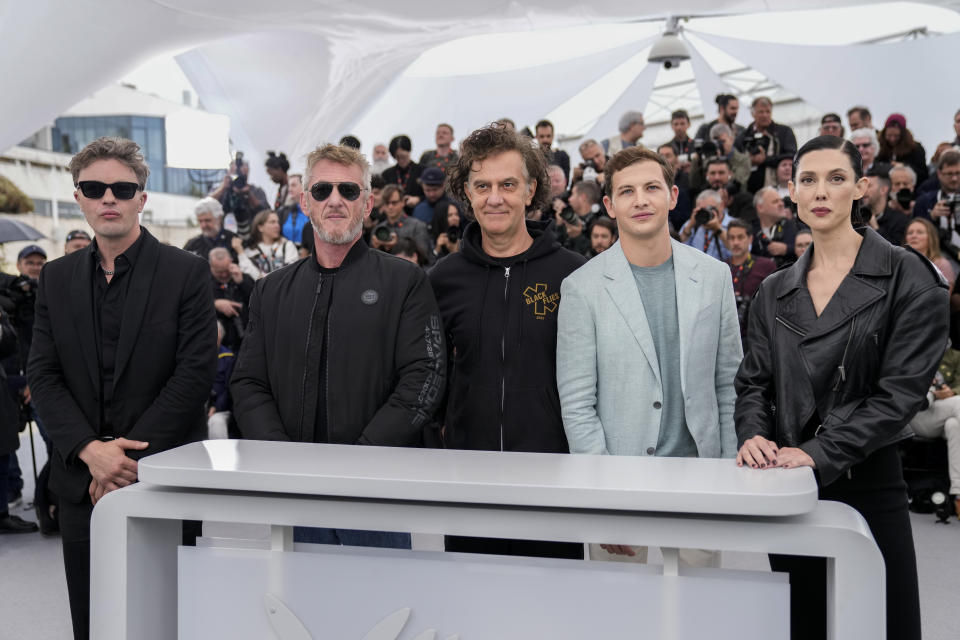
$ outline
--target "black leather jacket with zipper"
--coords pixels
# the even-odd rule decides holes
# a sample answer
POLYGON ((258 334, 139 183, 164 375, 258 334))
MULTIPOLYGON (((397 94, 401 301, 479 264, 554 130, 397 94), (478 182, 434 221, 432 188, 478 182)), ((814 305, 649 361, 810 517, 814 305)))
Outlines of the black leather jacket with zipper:
POLYGON ((912 436, 908 423, 921 407, 948 342, 948 286, 931 262, 912 249, 892 246, 871 229, 864 229, 864 239, 853 267, 818 318, 806 285, 806 273, 815 250, 811 247, 798 262, 767 277, 753 299, 749 314, 749 345, 736 378, 737 398, 735 416, 739 445, 758 434, 784 447, 799 447, 812 457, 820 483, 826 486, 879 448, 912 436))

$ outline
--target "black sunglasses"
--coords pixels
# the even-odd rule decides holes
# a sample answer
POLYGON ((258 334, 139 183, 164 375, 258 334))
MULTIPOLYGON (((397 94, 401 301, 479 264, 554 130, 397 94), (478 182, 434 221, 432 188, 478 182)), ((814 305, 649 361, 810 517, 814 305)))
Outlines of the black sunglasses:
POLYGON ((86 198, 94 199, 98 199, 103 197, 108 187, 116 198, 122 200, 129 200, 133 198, 140 189, 140 187, 137 183, 127 182, 119 182, 108 184, 97 181, 80 181, 76 185, 86 198))
POLYGON ((340 196, 349 201, 354 201, 358 199, 362 190, 359 184, 352 182, 340 182, 336 183, 326 182, 317 182, 311 186, 310 191, 314 199, 321 202, 327 199, 332 193, 334 186, 336 186, 340 196))

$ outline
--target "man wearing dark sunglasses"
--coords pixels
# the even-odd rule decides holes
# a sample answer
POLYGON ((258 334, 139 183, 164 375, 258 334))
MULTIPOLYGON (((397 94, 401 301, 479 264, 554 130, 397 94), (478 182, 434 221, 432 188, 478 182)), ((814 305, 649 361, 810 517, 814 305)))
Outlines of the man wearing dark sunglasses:
MULTIPOLYGON (((308 155, 301 206, 312 221, 315 253, 258 281, 250 300, 248 329, 233 374, 231 388, 235 414, 242 436, 248 439, 386 446, 422 446, 440 441, 433 417, 445 388, 445 350, 438 309, 426 274, 416 265, 368 247, 361 237, 362 224, 373 208, 369 164, 357 150, 344 146, 324 145, 308 155)), ((295 528, 295 541, 410 548, 410 534, 295 528)))
POLYGON ((204 408, 217 368, 217 330, 207 264, 203 259, 161 243, 139 224, 139 215, 148 199, 143 190, 149 171, 137 144, 121 138, 99 138, 72 158, 70 167, 77 189, 74 195, 95 237, 89 246, 46 264, 41 274, 37 296, 33 339, 27 373, 35 407, 45 424, 56 451, 51 457, 50 488, 60 497, 59 522, 75 638, 89 638, 90 520, 93 505, 106 493, 137 482, 137 459, 205 437, 206 427, 204 408))

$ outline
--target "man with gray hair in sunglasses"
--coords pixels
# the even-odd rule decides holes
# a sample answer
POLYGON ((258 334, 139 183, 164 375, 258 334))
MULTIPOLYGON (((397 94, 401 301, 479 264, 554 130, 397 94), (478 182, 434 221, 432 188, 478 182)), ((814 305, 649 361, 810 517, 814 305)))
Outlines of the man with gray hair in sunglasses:
MULTIPOLYGON (((424 271, 412 263, 370 248, 362 239, 363 221, 373 209, 369 163, 353 148, 326 144, 309 153, 300 204, 313 223, 315 253, 258 281, 250 300, 247 329, 231 383, 235 415, 243 438, 321 443, 415 447, 440 443, 433 417, 445 389, 446 350, 436 301, 424 271)), ((293 535, 296 541, 403 548, 410 548, 410 534, 297 527, 293 535)))

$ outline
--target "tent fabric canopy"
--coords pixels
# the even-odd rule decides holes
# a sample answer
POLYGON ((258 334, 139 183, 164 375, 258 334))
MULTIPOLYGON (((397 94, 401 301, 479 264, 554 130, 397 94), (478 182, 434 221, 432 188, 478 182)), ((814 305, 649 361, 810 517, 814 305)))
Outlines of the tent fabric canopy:
MULTIPOLYGON (((206 109, 231 116, 233 141, 256 165, 267 149, 284 149, 295 163, 316 143, 336 138, 375 118, 381 137, 420 125, 430 133, 438 121, 470 124, 516 113, 533 122, 598 76, 574 73, 591 62, 581 59, 483 78, 469 77, 397 81, 403 70, 423 52, 442 43, 469 35, 642 20, 663 20, 663 5, 652 1, 598 0, 587 4, 572 0, 518 0, 480 4, 461 0, 440 3, 363 0, 339 4, 324 0, 232 0, 228 5, 218 0, 76 0, 72 2, 0 0, 0 79, 8 90, 0 123, 0 149, 9 148, 42 127, 95 90, 116 81, 152 57, 180 53, 177 59, 206 109)), ((951 115, 960 101, 949 68, 960 40, 954 35, 886 45, 823 47, 751 42, 698 33, 697 37, 726 51, 823 109, 840 110, 867 99, 877 112, 929 113, 931 100, 951 115)), ((735 14, 835 6, 823 0, 678 0, 668 10, 675 15, 735 14)), ((618 119, 621 106, 642 109, 656 73, 638 69, 638 75, 610 110, 597 114, 596 135, 618 119)), ((712 107, 712 94, 725 84, 688 42, 704 109, 712 107)), ((937 118, 912 118, 909 124, 922 140, 938 140, 946 134, 937 118)), ((595 70, 625 60, 630 47, 620 47, 594 55, 595 70)), ((631 48, 637 53, 650 43, 638 40, 631 48)), ((949 7, 949 1, 929 3, 949 7)))

